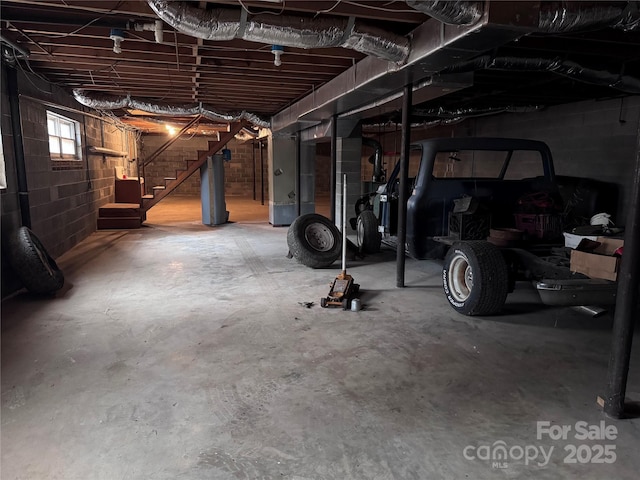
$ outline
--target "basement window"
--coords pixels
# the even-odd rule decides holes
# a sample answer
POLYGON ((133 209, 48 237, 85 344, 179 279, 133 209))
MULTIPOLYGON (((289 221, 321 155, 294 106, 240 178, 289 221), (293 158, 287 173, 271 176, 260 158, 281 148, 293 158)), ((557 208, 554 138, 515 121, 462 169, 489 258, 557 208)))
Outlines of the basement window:
POLYGON ((70 161, 81 161, 81 147, 79 122, 65 117, 49 111, 47 111, 47 124, 49 139, 49 145, 50 155, 52 160, 70 161))

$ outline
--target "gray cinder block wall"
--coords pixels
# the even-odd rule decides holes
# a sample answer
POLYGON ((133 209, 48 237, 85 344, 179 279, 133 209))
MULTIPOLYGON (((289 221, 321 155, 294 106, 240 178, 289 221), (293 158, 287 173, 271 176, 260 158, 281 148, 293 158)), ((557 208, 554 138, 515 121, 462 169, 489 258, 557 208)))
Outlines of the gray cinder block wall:
MULTIPOLYGON (((415 128, 412 132, 411 141, 429 138, 455 136, 489 136, 536 139, 546 142, 553 152, 556 174, 596 179, 617 184, 620 190, 617 213, 613 211, 616 223, 625 224, 633 171, 635 164, 637 137, 640 120, 640 95, 615 99, 587 101, 550 107, 544 110, 527 113, 510 113, 467 120, 454 126, 430 128, 415 128)), ((382 136, 372 135, 382 142, 385 152, 400 144, 400 133, 393 132, 382 136)), ((388 168, 393 168, 396 159, 385 156, 388 168)))
POLYGON ((556 174, 596 179, 617 184, 620 188, 618 207, 615 220, 619 225, 625 223, 631 184, 635 163, 638 128, 640 119, 640 96, 600 101, 588 101, 552 107, 542 111, 523 114, 507 114, 472 121, 471 134, 481 136, 525 137, 544 141, 549 145, 554 157, 556 174))
MULTIPOLYGON (((137 155, 135 135, 117 126, 110 120, 87 116, 82 112, 96 114, 78 104, 69 93, 34 76, 27 78, 24 72, 18 71, 19 102, 22 124, 21 124, 32 229, 54 258, 65 252, 96 230, 97 213, 100 206, 113 201, 114 181, 114 166, 125 164, 137 155), (46 110, 79 122, 82 147, 82 157, 80 161, 53 161, 49 152, 46 110), (127 153, 127 158, 88 154, 87 146, 100 146, 127 153), (74 112, 55 106, 72 108, 74 112)), ((2 226, 4 233, 21 225, 18 198, 17 178, 7 83, 8 66, 2 64, 2 137, 8 186, 2 193, 2 226)), ((10 284, 11 272, 7 271, 3 261, 3 295, 7 294, 5 279, 10 284)))
MULTIPOLYGON (((227 146, 231 151, 232 158, 230 162, 225 163, 225 195, 246 196, 252 196, 254 176, 256 180, 256 191, 259 199, 260 193, 260 154, 257 142, 255 147, 250 142, 240 142, 233 139, 227 146), (255 154, 255 172, 254 170, 252 149, 255 154)), ((176 169, 185 169, 187 160, 197 160, 199 150, 208 150, 208 142, 216 139, 211 137, 195 136, 190 138, 185 136, 185 139, 179 139, 156 159, 144 168, 145 183, 150 192, 151 186, 164 184, 163 177, 174 177, 176 169)), ((148 157, 169 139, 166 135, 144 135, 142 138, 141 159, 148 157)), ((200 195, 200 175, 195 173, 175 190, 174 194, 183 195, 200 195)), ((264 157, 264 180, 265 196, 268 196, 268 187, 266 147, 264 157)))

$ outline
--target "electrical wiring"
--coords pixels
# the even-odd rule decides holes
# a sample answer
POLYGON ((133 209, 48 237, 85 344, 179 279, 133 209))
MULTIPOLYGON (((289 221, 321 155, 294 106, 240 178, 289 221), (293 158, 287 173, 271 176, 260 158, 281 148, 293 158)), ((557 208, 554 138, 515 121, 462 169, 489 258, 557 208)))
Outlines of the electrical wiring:
POLYGON ((394 9, 381 7, 368 4, 363 4, 355 1, 349 0, 342 0, 343 3, 364 8, 368 8, 370 9, 389 12, 398 13, 420 13, 413 9, 407 10, 394 9))
MULTIPOLYGON (((31 85, 39 91, 48 95, 52 95, 53 92, 45 90, 41 88, 32 81, 30 77, 29 72, 25 71, 18 59, 13 49, 12 52, 15 62, 24 75, 24 76, 28 81, 31 85)), ((33 72, 36 76, 47 83, 54 84, 46 79, 33 72)), ((28 65, 28 60, 27 63, 28 65)))
POLYGON ((280 15, 284 12, 286 4, 286 0, 282 0, 282 6, 279 12, 275 12, 266 10, 258 13, 250 11, 243 2, 243 0, 238 0, 239 3, 246 12, 251 15, 265 14, 276 15, 276 16, 280 15))
POLYGON ((323 10, 318 10, 314 16, 314 18, 318 16, 319 14, 324 13, 329 13, 337 7, 341 2, 341 0, 336 0, 335 4, 331 7, 327 9, 323 10))
POLYGON ((59 37, 56 37, 56 39, 62 39, 75 34, 82 30, 86 28, 110 14, 119 8, 124 2, 120 1, 111 9, 104 14, 100 16, 95 18, 84 25, 71 32, 59 37))

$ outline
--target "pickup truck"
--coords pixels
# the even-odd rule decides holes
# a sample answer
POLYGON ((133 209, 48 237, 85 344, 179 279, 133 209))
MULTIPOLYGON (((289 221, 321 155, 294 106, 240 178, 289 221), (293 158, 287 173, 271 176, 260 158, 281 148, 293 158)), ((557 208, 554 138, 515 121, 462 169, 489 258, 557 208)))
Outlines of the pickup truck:
MULTIPOLYGON (((609 305, 615 303, 616 285, 613 281, 594 279, 570 271, 568 249, 564 248, 563 229, 579 222, 576 213, 579 207, 575 201, 577 183, 581 183, 582 204, 589 203, 589 208, 596 208, 600 182, 555 175, 551 151, 545 143, 526 139, 470 137, 429 139, 412 144, 406 225, 406 252, 416 259, 444 259, 442 273, 443 291, 452 308, 465 315, 490 315, 499 313, 517 280, 533 281, 543 303, 551 305, 609 305), (574 197, 565 195, 569 189, 574 197)), ((359 248, 365 253, 378 252, 383 238, 392 241, 397 234, 399 188, 399 161, 386 182, 357 202, 354 220, 359 248)))

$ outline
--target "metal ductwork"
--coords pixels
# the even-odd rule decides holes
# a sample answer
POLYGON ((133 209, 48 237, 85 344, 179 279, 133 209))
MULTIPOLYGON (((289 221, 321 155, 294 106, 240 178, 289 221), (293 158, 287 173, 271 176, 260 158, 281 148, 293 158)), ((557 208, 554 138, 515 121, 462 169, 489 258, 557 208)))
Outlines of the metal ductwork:
POLYGON ((529 113, 541 110, 545 107, 541 105, 533 105, 531 106, 509 106, 478 108, 463 108, 452 110, 447 110, 441 107, 427 110, 417 109, 412 109, 412 116, 423 117, 432 117, 444 119, 465 118, 485 116, 504 113, 529 113))
POLYGON ((248 14, 245 9, 221 8, 205 10, 194 7, 187 1, 147 0, 148 4, 160 18, 179 32, 207 40, 227 41, 236 38, 254 42, 304 49, 316 48, 343 47, 400 64, 405 62, 409 54, 410 47, 408 38, 362 23, 354 18, 313 18, 279 15, 257 14, 248 14))
POLYGON ((600 28, 609 27, 630 30, 636 29, 640 24, 640 15, 637 2, 630 1, 625 8, 611 4, 590 5, 582 2, 562 2, 560 8, 557 2, 546 2, 541 5, 539 16, 538 28, 541 32, 552 33, 568 32, 588 28, 600 28))
POLYGON ((640 94, 640 79, 632 76, 607 71, 588 68, 572 61, 556 59, 529 58, 511 57, 493 57, 485 55, 447 68, 443 72, 450 73, 456 73, 486 69, 533 71, 547 71, 571 78, 580 82, 609 87, 630 94, 640 94))
POLYGON ((480 20, 483 12, 482 1, 457 1, 435 0, 405 0, 408 6, 424 13, 446 24, 455 25, 471 25, 480 20))
POLYGON ((362 145, 369 147, 374 149, 374 154, 369 157, 369 163, 374 164, 373 181, 374 182, 380 183, 384 181, 383 163, 383 149, 381 143, 371 138, 367 137, 362 137, 362 145))
POLYGON ((254 125, 265 128, 270 128, 270 123, 262 119, 258 116, 244 111, 238 114, 223 114, 212 110, 205 105, 201 104, 190 106, 185 106, 165 104, 143 99, 136 99, 129 96, 116 96, 101 94, 94 94, 90 95, 78 89, 73 89, 74 98, 82 105, 99 110, 110 110, 126 108, 141 110, 146 112, 160 114, 176 116, 186 116, 199 114, 211 120, 230 123, 242 120, 246 120, 254 125))
MULTIPOLYGON (((541 32, 550 33, 557 33, 568 32, 588 28, 601 28, 608 27, 632 30, 640 27, 640 10, 638 6, 638 2, 630 1, 623 7, 619 5, 603 3, 594 5, 593 2, 551 2, 541 2, 539 12, 537 29, 541 32)), ((407 5, 432 17, 444 23, 452 25, 471 25, 479 20, 483 10, 481 1, 412 0, 405 0, 407 5)))

